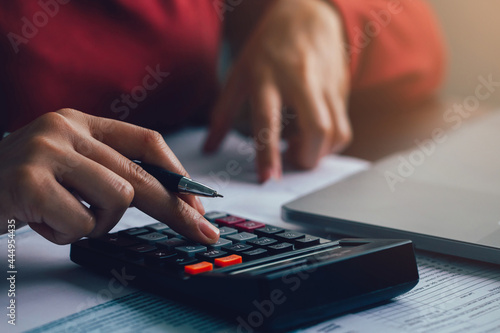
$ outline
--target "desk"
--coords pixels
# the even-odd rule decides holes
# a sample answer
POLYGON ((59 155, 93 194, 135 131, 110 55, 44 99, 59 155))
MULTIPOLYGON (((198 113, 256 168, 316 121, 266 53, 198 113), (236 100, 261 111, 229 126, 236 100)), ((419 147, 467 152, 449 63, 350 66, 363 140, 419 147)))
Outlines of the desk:
MULTIPOLYGON (((146 331, 151 332, 206 332, 208 327, 221 332, 235 331, 219 320, 164 299, 142 293, 129 285, 116 284, 112 278, 100 276, 80 267, 69 260, 69 246, 58 246, 44 240, 30 229, 18 230, 17 239, 17 271, 16 300, 17 308, 16 327, 8 325, 5 315, 0 323, 0 332, 17 332, 31 329, 55 321, 51 326, 43 326, 35 332, 66 332, 85 331, 89 324, 111 325, 102 331, 115 331, 123 321, 119 315, 134 319, 134 324, 153 323, 146 331), (144 309, 161 309, 160 320, 153 318, 153 313, 144 309), (183 321, 179 323, 179 313, 183 313, 183 321)), ((419 258, 422 281, 413 291, 384 306, 334 319, 321 325, 322 332, 371 332, 375 331, 394 332, 450 332, 468 327, 467 332, 484 332, 495 327, 500 330, 500 269, 496 267, 448 258, 421 254, 419 258)), ((330 156, 324 159, 314 172, 286 172, 285 178, 281 181, 257 185, 252 154, 242 154, 238 148, 249 143, 233 134, 224 146, 220 156, 202 157, 198 150, 204 136, 203 130, 193 129, 168 137, 167 142, 194 178, 213 186, 227 197, 223 200, 203 200, 207 210, 222 210, 290 228, 298 228, 280 220, 281 204, 322 185, 317 180, 322 179, 330 183, 369 167, 369 163, 351 158, 330 156), (228 177, 224 173, 229 160, 237 162, 241 169, 238 175, 228 177)), ((132 208, 114 230, 152 223, 152 219, 132 208)), ((3 236, 0 241, 2 267, 7 264, 6 249, 6 240, 3 236)), ((6 311, 7 303, 6 291, 8 287, 4 280, 0 301, 0 307, 6 311)), ((133 326, 127 326, 128 331, 138 331, 133 326)), ((309 331, 318 331, 321 327, 313 327, 309 331)))

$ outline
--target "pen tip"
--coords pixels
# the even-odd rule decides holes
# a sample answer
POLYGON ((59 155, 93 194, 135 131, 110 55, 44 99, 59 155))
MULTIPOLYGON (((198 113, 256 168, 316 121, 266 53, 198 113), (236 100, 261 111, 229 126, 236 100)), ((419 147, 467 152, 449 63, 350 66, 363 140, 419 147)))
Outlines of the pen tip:
POLYGON ((219 197, 223 198, 223 195, 219 194, 220 193, 215 193, 215 197, 219 197))

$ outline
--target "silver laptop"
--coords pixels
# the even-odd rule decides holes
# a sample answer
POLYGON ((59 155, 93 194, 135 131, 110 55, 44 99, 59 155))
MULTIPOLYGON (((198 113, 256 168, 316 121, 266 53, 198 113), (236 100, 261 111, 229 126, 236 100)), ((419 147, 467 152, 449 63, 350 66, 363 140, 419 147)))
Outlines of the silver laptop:
POLYGON ((282 209, 283 218, 288 221, 319 225, 339 234, 362 237, 405 238, 413 240, 416 247, 420 249, 500 264, 500 112, 495 112, 444 133, 437 129, 432 140, 420 142, 414 149, 392 155, 374 164, 372 168, 284 205, 282 209))

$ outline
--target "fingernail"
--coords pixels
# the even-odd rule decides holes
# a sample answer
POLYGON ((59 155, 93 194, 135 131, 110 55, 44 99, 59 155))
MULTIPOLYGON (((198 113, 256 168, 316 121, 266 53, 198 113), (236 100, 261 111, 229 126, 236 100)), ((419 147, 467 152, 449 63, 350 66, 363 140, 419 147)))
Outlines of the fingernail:
POLYGON ((275 180, 280 180, 282 177, 282 173, 281 168, 274 168, 271 172, 271 178, 275 180))
POLYGON ((218 228, 217 228, 209 222, 205 220, 200 223, 199 228, 202 233, 208 238, 212 240, 216 240, 219 238, 220 232, 218 228))
POLYGON ((280 180, 282 176, 281 168, 267 168, 269 169, 265 169, 264 172, 261 173, 260 178, 260 182, 263 183, 271 179, 276 180, 280 180))
POLYGON ((216 148, 215 139, 211 136, 209 136, 206 140, 203 147, 203 152, 208 153, 212 153, 214 152, 216 148))
POLYGON ((259 177, 259 181, 260 183, 264 183, 272 177, 272 170, 270 169, 266 169, 260 173, 259 177))

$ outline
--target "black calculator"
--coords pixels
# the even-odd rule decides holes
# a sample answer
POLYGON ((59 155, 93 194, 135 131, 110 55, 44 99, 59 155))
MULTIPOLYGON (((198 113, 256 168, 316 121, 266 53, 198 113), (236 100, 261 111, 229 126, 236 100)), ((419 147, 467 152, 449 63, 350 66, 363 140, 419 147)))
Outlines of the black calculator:
POLYGON ((215 309, 254 331, 283 331, 319 321, 360 308, 386 301, 408 291, 417 284, 419 277, 413 246, 410 240, 364 239, 342 239, 332 240, 267 224, 220 212, 209 212, 204 217, 220 229, 220 238, 218 242, 209 246, 191 242, 161 222, 113 233, 94 239, 83 239, 71 245, 71 260, 81 265, 110 274, 114 270, 134 276, 132 283, 168 297, 178 295, 187 302, 209 309, 215 309))

